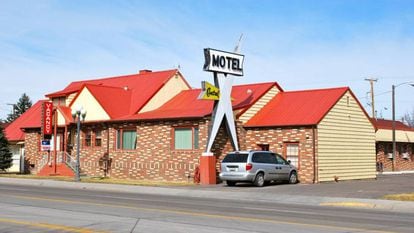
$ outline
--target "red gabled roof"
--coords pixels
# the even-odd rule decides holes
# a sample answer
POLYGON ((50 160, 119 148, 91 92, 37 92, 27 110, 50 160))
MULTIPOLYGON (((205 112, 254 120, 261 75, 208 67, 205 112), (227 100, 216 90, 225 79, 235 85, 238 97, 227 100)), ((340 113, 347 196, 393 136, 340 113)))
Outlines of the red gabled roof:
POLYGON ((340 87, 342 88, 319 89, 315 90, 293 91, 280 93, 274 98, 253 117, 247 122, 245 126, 250 127, 281 126, 315 125, 317 125, 330 110, 349 89, 348 87, 340 87))
POLYGON ((111 117, 119 117, 128 114, 135 114, 156 94, 169 79, 179 72, 176 68, 173 70, 150 72, 145 72, 137 74, 122 76, 99 79, 73 82, 64 89, 60 91, 45 95, 50 98, 55 97, 66 96, 70 94, 78 92, 87 85, 89 90, 92 90, 96 95, 98 102, 105 105, 104 108, 111 117), (116 95, 121 93, 121 96, 111 96, 103 93, 107 90, 110 90, 110 87, 113 88, 110 92, 116 95), (130 91, 130 97, 127 102, 127 94, 119 90, 126 89, 130 91), (120 101, 115 103, 110 97, 116 98, 120 101))
MULTIPOLYGON (((180 92, 179 94, 156 110, 142 113, 120 119, 125 120, 134 120, 132 119, 142 120, 188 118, 199 118, 212 114, 213 105, 214 101, 206 100, 199 100, 198 97, 200 95, 201 89, 193 89, 180 92)), ((240 85, 232 87, 233 108, 236 109, 244 108, 252 105, 261 97, 274 86, 280 87, 274 82, 270 83, 264 83, 244 85, 240 85)))
POLYGON ((161 119, 182 118, 186 118, 203 117, 210 114, 212 110, 214 101, 199 100, 197 99, 202 89, 194 89, 192 90, 186 90, 179 93, 179 94, 159 108, 153 111, 141 113, 136 115, 136 119, 161 119))
POLYGON ((30 108, 18 118, 11 123, 6 127, 4 131, 6 136, 9 141, 23 141, 24 139, 24 134, 22 130, 20 129, 25 128, 35 128, 40 127, 41 123, 41 121, 42 103, 46 100, 42 100, 37 102, 30 108))
MULTIPOLYGON (((374 125, 377 129, 383 129, 392 130, 392 120, 378 119, 371 118, 371 120, 374 125)), ((407 131, 414 131, 414 128, 404 124, 403 122, 395 120, 395 128, 396 130, 407 131)))
POLYGON ((71 114, 71 108, 64 106, 56 106, 56 107, 60 112, 64 118, 65 119, 65 123, 66 125, 72 122, 74 122, 73 118, 71 114))
POLYGON ((112 119, 118 118, 122 116, 125 116, 129 114, 131 101, 132 91, 127 88, 113 87, 95 85, 89 84, 84 85, 91 93, 96 99, 110 117, 112 119))

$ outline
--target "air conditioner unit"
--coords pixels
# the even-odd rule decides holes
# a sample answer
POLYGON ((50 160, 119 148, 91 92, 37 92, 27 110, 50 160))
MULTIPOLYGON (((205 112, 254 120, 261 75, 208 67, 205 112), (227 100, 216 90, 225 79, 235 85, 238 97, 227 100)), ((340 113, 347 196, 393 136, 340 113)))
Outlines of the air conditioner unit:
POLYGON ((387 159, 388 158, 389 159, 393 159, 393 153, 388 153, 387 159))
POLYGON ((406 153, 402 153, 402 158, 405 159, 409 159, 409 153, 405 152, 406 153))

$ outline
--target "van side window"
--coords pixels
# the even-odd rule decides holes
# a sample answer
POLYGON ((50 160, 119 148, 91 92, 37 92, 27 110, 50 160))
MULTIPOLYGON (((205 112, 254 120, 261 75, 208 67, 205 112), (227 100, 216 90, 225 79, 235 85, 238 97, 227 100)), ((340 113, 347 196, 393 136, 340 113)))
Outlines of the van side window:
POLYGON ((277 164, 286 165, 287 163, 281 156, 276 154, 277 164))
POLYGON ((265 163, 267 162, 266 155, 265 153, 260 153, 260 152, 258 153, 254 153, 252 157, 252 162, 257 163, 265 163))
POLYGON ((276 154, 272 153, 273 154, 268 154, 269 162, 269 163, 273 164, 277 164, 278 162, 277 161, 276 154))

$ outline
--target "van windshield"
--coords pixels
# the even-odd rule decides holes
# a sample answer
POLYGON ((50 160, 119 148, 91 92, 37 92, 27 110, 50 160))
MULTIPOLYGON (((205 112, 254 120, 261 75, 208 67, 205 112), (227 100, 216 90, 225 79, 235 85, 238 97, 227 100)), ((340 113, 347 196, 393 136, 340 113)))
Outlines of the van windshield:
POLYGON ((231 153, 232 154, 227 154, 225 158, 223 159, 223 163, 243 163, 247 162, 248 154, 246 153, 242 153, 244 154, 239 153, 235 154, 231 153))

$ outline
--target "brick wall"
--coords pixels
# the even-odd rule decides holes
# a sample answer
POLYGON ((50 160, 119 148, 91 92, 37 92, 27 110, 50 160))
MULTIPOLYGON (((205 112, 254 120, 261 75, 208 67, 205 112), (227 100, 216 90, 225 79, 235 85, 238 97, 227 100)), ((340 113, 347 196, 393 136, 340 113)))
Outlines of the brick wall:
MULTIPOLYGON (((107 175, 116 178, 140 179, 166 181, 185 181, 192 180, 195 167, 199 165, 199 157, 205 150, 207 142, 208 127, 210 123, 209 118, 195 120, 158 121, 148 122, 109 124, 82 125, 82 131, 99 129, 102 133, 102 147, 85 147, 84 142, 85 135, 81 133, 81 140, 80 161, 81 173, 91 176, 104 176, 103 164, 99 162, 107 152, 111 161, 110 168, 107 175), (199 127, 199 148, 190 150, 174 150, 173 145, 173 131, 174 127, 199 127), (117 129, 134 129, 138 132, 137 149, 130 151, 116 149, 117 129)), ((299 142, 299 161, 300 165, 299 176, 301 183, 313 183, 313 137, 312 129, 303 127, 297 128, 243 128, 241 122, 237 122, 236 128, 238 133, 238 139, 240 150, 260 149, 259 143, 269 144, 269 149, 283 155, 285 142, 299 142)), ((34 167, 30 172, 37 173, 39 169, 39 162, 47 156, 47 152, 40 152, 39 144, 40 134, 35 130, 26 132, 26 157, 34 167)), ((220 173, 220 164, 226 153, 233 151, 228 135, 223 122, 212 149, 217 159, 216 171, 220 173)), ((76 158, 76 144, 75 129, 70 129, 70 136, 67 143, 72 145, 71 152, 72 157, 76 158)))
POLYGON ((41 169, 42 161, 48 157, 48 152, 44 152, 40 151, 40 138, 41 140, 40 130, 31 129, 25 131, 25 171, 27 171, 30 173, 36 173, 41 169))
MULTIPOLYGON (((205 149, 207 141, 207 131, 208 119, 202 119, 200 120, 158 121, 133 123, 115 124, 96 126, 83 126, 82 130, 89 129, 94 129, 94 127, 101 127, 102 133, 102 147, 93 147, 85 148, 82 144, 80 155, 81 172, 91 176, 104 176, 103 166, 99 161, 107 152, 111 160, 111 164, 108 175, 115 178, 141 179, 167 181, 183 181, 192 180, 195 168, 199 163, 199 157, 205 149), (188 150, 175 150, 172 146, 174 130, 175 127, 199 127, 199 148, 188 150), (137 133, 137 149, 129 151, 116 148, 117 129, 135 129, 137 133)), ((71 154, 75 155, 76 141, 71 154)))
POLYGON ((245 145, 246 149, 255 149, 259 150, 260 148, 257 144, 269 144, 269 150, 270 150, 282 155, 286 158, 285 151, 285 143, 299 143, 299 169, 298 173, 300 182, 305 183, 314 183, 314 160, 313 155, 314 151, 313 146, 313 135, 312 128, 308 127, 299 127, 297 128, 247 128, 245 134, 245 145))
MULTIPOLYGON (((414 156, 412 148, 412 143, 397 143, 396 159, 395 166, 395 171, 403 171, 414 170, 414 156), (406 147, 408 151, 405 151, 409 154, 408 158, 403 158, 401 151, 401 147, 406 147)), ((377 171, 392 171, 392 164, 393 160, 388 157, 388 153, 392 153, 392 142, 377 142, 377 171)))
MULTIPOLYGON (((107 175, 116 178, 141 179, 167 181, 183 181, 192 180, 195 167, 199 165, 199 157, 205 150, 207 142, 208 127, 210 123, 209 118, 195 120, 180 120, 108 124, 82 125, 82 131, 98 129, 102 130, 102 147, 84 147, 84 140, 85 135, 81 133, 81 144, 80 159, 81 173, 91 176, 104 176, 103 164, 98 161, 107 153, 112 161, 107 175), (199 148, 190 150, 174 150, 173 145, 173 131, 174 127, 199 127, 199 148), (122 128, 136 129, 138 137, 136 150, 128 151, 116 149, 117 130, 122 128)), ((243 128, 241 122, 237 122, 236 128, 238 133, 238 139, 240 150, 249 150, 253 149, 260 150, 259 144, 269 144, 269 149, 284 156, 285 142, 297 142, 299 146, 299 180, 304 183, 312 183, 314 178, 313 169, 313 137, 312 128, 301 127, 297 128, 243 128)), ((30 170, 34 173, 38 172, 40 162, 48 152, 40 152, 39 144, 40 134, 34 130, 26 132, 26 157, 34 167, 30 170)), ((223 123, 219 131, 212 151, 218 160, 216 169, 220 173, 220 163, 227 152, 234 151, 223 123)), ((75 129, 70 129, 72 136, 68 137, 68 144, 73 144, 71 152, 72 157, 76 158, 76 150, 75 129)))

